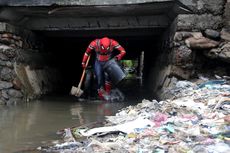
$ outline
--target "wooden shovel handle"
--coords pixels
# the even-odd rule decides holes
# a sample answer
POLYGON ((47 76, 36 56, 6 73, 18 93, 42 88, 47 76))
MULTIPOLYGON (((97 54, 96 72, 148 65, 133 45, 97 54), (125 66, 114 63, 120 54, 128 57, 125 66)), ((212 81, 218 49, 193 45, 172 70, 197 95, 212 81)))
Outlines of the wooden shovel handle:
POLYGON ((89 56, 86 62, 85 69, 84 67, 83 71, 80 81, 78 85, 78 89, 80 89, 85 75, 85 72, 89 62, 91 56, 89 56))

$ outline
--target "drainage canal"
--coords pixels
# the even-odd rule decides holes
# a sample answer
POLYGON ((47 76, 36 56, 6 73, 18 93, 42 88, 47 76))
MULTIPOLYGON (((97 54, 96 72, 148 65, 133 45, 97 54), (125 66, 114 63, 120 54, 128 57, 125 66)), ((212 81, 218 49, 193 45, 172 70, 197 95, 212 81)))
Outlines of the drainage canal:
MULTIPOLYGON (((0 152, 10 152, 32 148, 49 143, 46 139, 56 140, 56 131, 66 127, 76 126, 95 121, 102 121, 105 115, 112 115, 119 109, 126 106, 135 100, 145 98, 150 99, 165 99, 176 96, 170 90, 178 80, 187 80, 199 78, 205 80, 207 75, 213 78, 224 78, 229 79, 229 65, 230 61, 229 50, 229 9, 229 1, 223 0, 207 3, 203 0, 190 1, 180 0, 119 0, 115 1, 107 0, 75 1, 58 1, 50 0, 44 1, 32 0, 11 0, 9 1, 0 1, 0 79, 0 130, 0 152), (72 98, 69 94, 71 87, 78 84, 82 71, 81 62, 85 49, 92 40, 106 36, 116 40, 126 49, 127 53, 122 64, 127 66, 128 76, 119 88, 129 100, 122 103, 98 103, 94 102, 76 103, 76 97, 72 98), (28 101, 36 100, 32 103, 22 103, 16 107, 11 105, 21 103, 22 99, 28 101), (55 95, 50 99, 43 95, 55 95)), ((95 59, 91 58, 91 66, 95 59)))
POLYGON ((16 151, 27 148, 33 148, 40 145, 43 140, 45 145, 48 139, 54 140, 56 131, 66 127, 81 125, 94 121, 99 121, 103 120, 104 115, 111 115, 121 108, 131 104, 132 100, 124 103, 78 103, 70 98, 69 92, 72 86, 78 84, 82 72, 81 63, 82 57, 88 45, 93 39, 107 36, 116 40, 124 47, 127 53, 124 59, 124 63, 131 63, 131 67, 126 67, 129 73, 129 77, 119 89, 124 93, 127 98, 138 100, 144 98, 154 99, 165 82, 169 82, 167 78, 170 72, 171 52, 175 27, 174 19, 176 18, 177 14, 183 12, 176 2, 168 0, 143 2, 139 4, 133 0, 130 5, 127 1, 110 2, 106 5, 101 1, 89 1, 93 3, 84 2, 74 3, 65 1, 59 6, 48 1, 43 3, 25 0, 21 2, 12 0, 14 1, 5 2, 0 13, 0 18, 2 22, 1 38, 4 39, 3 43, 9 46, 1 46, 1 50, 4 55, 6 63, 2 69, 1 74, 3 89, 1 89, 2 95, 0 104, 14 104, 23 99, 27 101, 35 99, 42 98, 32 103, 24 103, 17 108, 5 106, 1 107, 0 120, 2 132, 0 142, 0 152, 9 152, 16 151), (42 96, 52 94, 59 95, 54 99, 47 99, 42 96), (64 94, 68 98, 59 97, 64 94), (11 125, 15 122, 15 126, 11 125))

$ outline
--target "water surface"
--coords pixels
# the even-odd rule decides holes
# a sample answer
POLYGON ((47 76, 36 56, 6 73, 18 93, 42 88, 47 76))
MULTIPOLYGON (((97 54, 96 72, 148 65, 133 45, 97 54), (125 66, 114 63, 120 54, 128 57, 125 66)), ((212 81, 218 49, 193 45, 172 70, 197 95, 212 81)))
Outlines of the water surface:
POLYGON ((10 153, 21 152, 35 148, 39 146, 47 144, 49 142, 56 140, 61 140, 60 136, 56 134, 57 131, 65 128, 70 127, 78 126, 94 122, 99 122, 103 121, 105 115, 113 115, 120 109, 129 105, 137 103, 133 101, 127 102, 119 102, 114 103, 89 101, 79 102, 75 99, 70 97, 53 97, 48 97, 38 100, 18 105, 10 106, 0 106, 0 153, 10 153))

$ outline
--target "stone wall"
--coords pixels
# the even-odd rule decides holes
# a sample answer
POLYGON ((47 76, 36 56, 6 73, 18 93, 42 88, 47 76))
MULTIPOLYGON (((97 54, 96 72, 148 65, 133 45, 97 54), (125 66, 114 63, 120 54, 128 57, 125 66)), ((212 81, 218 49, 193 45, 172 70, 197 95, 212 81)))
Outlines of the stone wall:
POLYGON ((57 71, 53 68, 48 66, 47 57, 48 59, 50 55, 39 53, 38 49, 41 47, 32 32, 20 29, 6 23, 0 23, 0 104, 14 104, 36 98, 53 90, 54 86, 53 84, 58 82, 55 76, 58 76, 57 71))
POLYGON ((224 18, 224 27, 228 29, 229 31, 230 29, 230 0, 227 0, 226 4, 225 5, 224 18))
POLYGON ((15 68, 14 69, 17 57, 18 59, 18 53, 19 49, 25 48, 32 48, 31 43, 30 43, 25 40, 29 39, 29 37, 24 37, 24 40, 20 35, 26 36, 22 34, 24 33, 19 32, 16 27, 10 25, 6 23, 0 23, 0 79, 1 77, 0 84, 0 104, 14 104, 22 101, 24 97, 23 86, 23 85, 16 73, 15 68))
MULTIPOLYGON (((177 33, 175 34, 174 41, 175 45, 174 46, 174 50, 177 58, 180 53, 181 47, 186 52, 191 53, 190 58, 185 61, 185 63, 191 63, 191 59, 194 54, 198 54, 197 52, 201 53, 202 52, 205 56, 211 60, 221 60, 229 63, 229 28, 229 15, 230 17, 229 8, 229 1, 223 0, 194 0, 196 1, 184 2, 184 3, 191 7, 195 14, 187 14, 178 16, 177 29, 177 33)), ((178 62, 185 67, 188 67, 183 64, 183 60, 178 62)), ((182 54, 182 58, 186 58, 187 55, 183 56, 182 54)), ((192 60, 193 65, 195 60, 192 60)))
POLYGON ((170 73, 166 75, 165 82, 158 92, 158 96, 163 99, 173 95, 166 94, 165 89, 170 88, 176 80, 181 79, 192 79, 197 78, 200 74, 205 73, 214 76, 214 74, 219 75, 228 75, 228 68, 230 61, 230 33, 229 24, 230 14, 229 10, 230 5, 230 1, 222 0, 180 0, 192 9, 194 13, 192 14, 188 14, 178 15, 175 21, 176 27, 177 27, 176 32, 172 41, 174 45, 173 46, 171 56, 172 59, 170 64, 170 73), (226 63, 226 66, 219 68, 217 63, 222 63, 226 63), (206 66, 213 64, 210 71, 210 67, 206 66), (218 72, 221 68, 221 71, 218 72))
POLYGON ((18 79, 14 70, 14 64, 16 56, 17 49, 10 47, 6 45, 0 44, 0 79, 1 77, 0 84, 0 104, 10 104, 18 102, 22 100, 23 96, 22 90, 21 92, 22 86, 20 80, 18 79))

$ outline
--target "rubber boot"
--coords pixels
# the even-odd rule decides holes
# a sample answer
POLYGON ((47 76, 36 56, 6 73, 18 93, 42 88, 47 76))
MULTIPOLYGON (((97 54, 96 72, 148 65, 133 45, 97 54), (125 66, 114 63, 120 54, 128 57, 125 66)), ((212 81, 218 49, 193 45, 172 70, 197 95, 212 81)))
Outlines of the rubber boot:
POLYGON ((102 100, 109 101, 109 96, 103 88, 99 88, 101 89, 98 89, 98 95, 101 101, 102 100))
POLYGON ((106 82, 105 85, 105 90, 108 95, 110 94, 112 85, 111 86, 111 82, 106 82))
POLYGON ((98 95, 100 100, 105 100, 104 96, 105 92, 106 91, 102 88, 101 88, 99 89, 98 90, 98 95))

